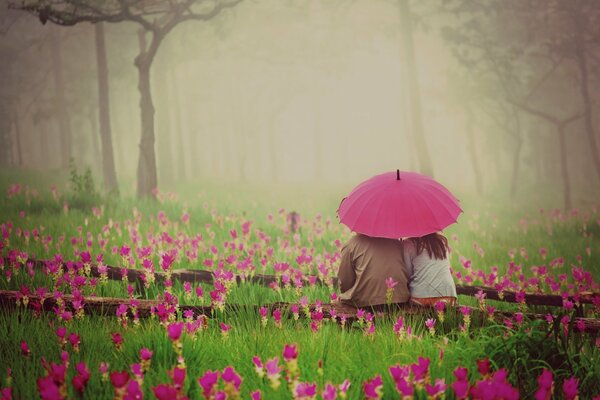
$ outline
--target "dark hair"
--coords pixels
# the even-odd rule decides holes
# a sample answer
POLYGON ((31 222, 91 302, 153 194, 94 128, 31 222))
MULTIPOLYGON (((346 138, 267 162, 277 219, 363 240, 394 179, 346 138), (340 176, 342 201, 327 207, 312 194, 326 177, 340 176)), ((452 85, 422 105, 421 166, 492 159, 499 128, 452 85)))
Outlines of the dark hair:
POLYGON ((416 250, 417 254, 421 254, 422 250, 426 250, 429 256, 429 257, 442 260, 446 258, 448 247, 448 243, 447 238, 440 234, 436 233, 432 233, 422 237, 418 237, 412 238, 416 246, 416 250))

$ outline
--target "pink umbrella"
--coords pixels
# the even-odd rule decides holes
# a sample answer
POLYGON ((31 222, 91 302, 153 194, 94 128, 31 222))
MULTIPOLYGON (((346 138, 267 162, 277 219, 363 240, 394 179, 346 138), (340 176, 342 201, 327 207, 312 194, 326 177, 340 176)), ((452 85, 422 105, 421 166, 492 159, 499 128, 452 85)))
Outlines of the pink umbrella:
POLYGON ((442 230, 449 225, 456 222, 458 216, 462 211, 456 198, 442 185, 430 177, 418 173, 401 171, 397 170, 375 176, 359 184, 341 203, 338 210, 340 221, 356 232, 370 236, 397 239, 403 237, 419 237, 442 230))

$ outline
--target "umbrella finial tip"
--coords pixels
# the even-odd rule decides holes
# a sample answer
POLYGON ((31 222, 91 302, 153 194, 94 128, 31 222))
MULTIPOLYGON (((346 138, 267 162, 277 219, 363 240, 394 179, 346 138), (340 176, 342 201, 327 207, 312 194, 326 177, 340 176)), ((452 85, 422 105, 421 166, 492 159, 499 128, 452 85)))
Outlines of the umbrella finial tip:
POLYGON ((398 168, 396 172, 397 172, 397 174, 396 179, 399 180, 400 180, 400 172, 398 168))

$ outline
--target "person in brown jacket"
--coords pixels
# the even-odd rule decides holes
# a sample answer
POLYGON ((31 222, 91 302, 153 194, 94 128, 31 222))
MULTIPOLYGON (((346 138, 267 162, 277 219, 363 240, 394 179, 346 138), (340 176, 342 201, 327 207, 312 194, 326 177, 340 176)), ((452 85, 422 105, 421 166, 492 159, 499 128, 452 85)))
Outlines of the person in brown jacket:
POLYGON ((406 303, 410 297, 410 293, 408 285, 409 275, 403 259, 403 249, 401 240, 371 237, 361 234, 356 234, 342 247, 340 264, 338 272, 338 280, 341 292, 340 302, 357 307, 362 307, 387 304, 386 294, 388 289, 386 279, 391 278, 397 283, 393 290, 391 303, 406 303))

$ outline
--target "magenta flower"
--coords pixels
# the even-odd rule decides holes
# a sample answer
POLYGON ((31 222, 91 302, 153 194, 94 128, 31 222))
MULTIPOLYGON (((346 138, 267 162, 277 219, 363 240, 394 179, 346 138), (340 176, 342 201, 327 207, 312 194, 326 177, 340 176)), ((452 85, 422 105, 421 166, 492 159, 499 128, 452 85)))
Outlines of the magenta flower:
POLYGON ((404 322, 402 317, 400 316, 395 324, 394 323, 393 329, 396 335, 399 335, 403 330, 404 322))
POLYGON ((445 380, 443 379, 437 379, 436 378, 434 386, 428 383, 424 386, 428 395, 434 398, 436 398, 444 394, 447 385, 445 384, 445 380))
POLYGON ((289 362, 293 360, 296 360, 298 356, 297 346, 294 342, 294 344, 286 344, 284 347, 283 353, 283 357, 286 362, 289 362))
POLYGON ((80 394, 82 394, 86 387, 91 375, 89 370, 85 362, 79 362, 76 367, 77 374, 73 377, 72 382, 74 389, 80 394))
POLYGON ((274 358, 267 360, 265 364, 265 368, 268 376, 271 379, 278 379, 279 377, 279 373, 281 372, 282 368, 278 365, 279 361, 279 357, 274 357, 274 358))
POLYGON ((167 328, 168 335, 171 341, 175 342, 179 341, 180 338, 182 334, 184 326, 184 322, 175 322, 170 324, 169 324, 167 328))
POLYGON ((296 386, 294 391, 295 393, 295 398, 304 399, 311 399, 315 398, 316 394, 317 384, 315 383, 311 384, 303 382, 299 382, 296 386))
POLYGON ((363 390, 364 394, 367 399, 382 399, 382 393, 383 383, 381 375, 377 375, 376 377, 363 383, 363 390))
POLYGON ((143 361, 149 361, 151 358, 153 354, 153 352, 147 348, 146 349, 145 347, 140 350, 140 359, 143 361))
POLYGON ((118 372, 116 371, 111 373, 110 374, 110 379, 112 384, 115 389, 120 389, 125 387, 129 381, 130 377, 129 373, 126 371, 122 371, 118 372))
POLYGON ((203 391, 203 395, 207 400, 211 397, 213 390, 219 378, 219 371, 212 371, 208 370, 202 377, 198 378, 198 384, 202 387, 203 391))
POLYGON ((446 306, 446 302, 444 301, 437 301, 434 306, 435 309, 437 313, 441 313, 444 312, 446 306))
POLYGON ((436 332, 434 330, 435 328, 436 321, 434 318, 430 318, 425 321, 425 324, 428 329, 432 335, 436 332))
POLYGON ((385 281, 387 289, 393 289, 397 286, 398 282, 393 279, 392 277, 387 277, 385 281))
POLYGON ((220 326, 221 332, 223 336, 227 336, 227 335, 231 328, 232 327, 228 325, 222 322, 221 321, 220 326))
POLYGON ((120 332, 112 332, 111 335, 114 346, 119 350, 122 348, 123 342, 123 338, 120 332))
POLYGON ((46 376, 37 380, 38 392, 42 400, 58 400, 63 398, 63 395, 61 393, 60 386, 55 383, 51 376, 46 376))
POLYGON ((262 306, 259 311, 260 313, 261 318, 266 319, 268 316, 268 311, 267 307, 262 306))
POLYGON ((229 366, 224 369, 222 374, 221 377, 226 384, 232 385, 235 389, 236 392, 239 392, 241 384, 242 384, 242 379, 238 373, 237 373, 233 367, 229 366))
POLYGON ((161 384, 157 386, 152 388, 152 390, 154 394, 158 400, 170 400, 177 399, 178 393, 177 394, 177 389, 173 387, 170 385, 165 384, 161 384))
POLYGON ((351 385, 351 382, 347 379, 345 379, 338 387, 341 397, 345 397, 347 392, 349 389, 351 385))
POLYGON ((430 361, 428 358, 419 357, 417 363, 411 365, 411 369, 414 377, 415 382, 422 382, 427 378, 430 361))
POLYGON ((252 400, 260 400, 262 399, 261 392, 260 390, 257 390, 250 393, 250 395, 252 400))
POLYGON ((172 370, 168 372, 172 380, 173 386, 178 390, 180 390, 183 386, 185 381, 186 373, 186 368, 176 367, 172 370))
POLYGON ((573 400, 577 398, 578 394, 578 389, 579 381, 576 377, 571 377, 571 378, 564 380, 562 388, 562 390, 566 400, 573 400))
POLYGON ((491 370, 491 364, 488 358, 484 358, 486 359, 475 361, 477 362, 478 372, 484 377, 490 374, 491 370))
POLYGON ((30 350, 27 342, 23 340, 20 345, 21 350, 22 354, 24 357, 28 357, 30 354, 30 350))
POLYGON ((457 399, 466 399, 468 395, 469 389, 468 370, 463 367, 457 367, 453 372, 456 378, 456 380, 451 386, 457 399))
POLYGON ((255 367, 255 370, 258 376, 260 377, 264 376, 264 366, 260 357, 256 356, 255 355, 252 359, 252 361, 255 367))
POLYGON ((337 396, 337 388, 333 385, 329 383, 327 383, 324 389, 321 394, 323 400, 336 400, 337 396))
POLYGON ((534 395, 535 400, 550 400, 552 393, 553 380, 553 376, 551 371, 544 368, 541 374, 537 377, 538 384, 538 388, 534 395))
POLYGON ((389 370, 390 374, 395 382, 397 382, 401 379, 409 378, 410 374, 410 367, 408 366, 401 366, 397 364, 394 366, 389 367, 389 370))

